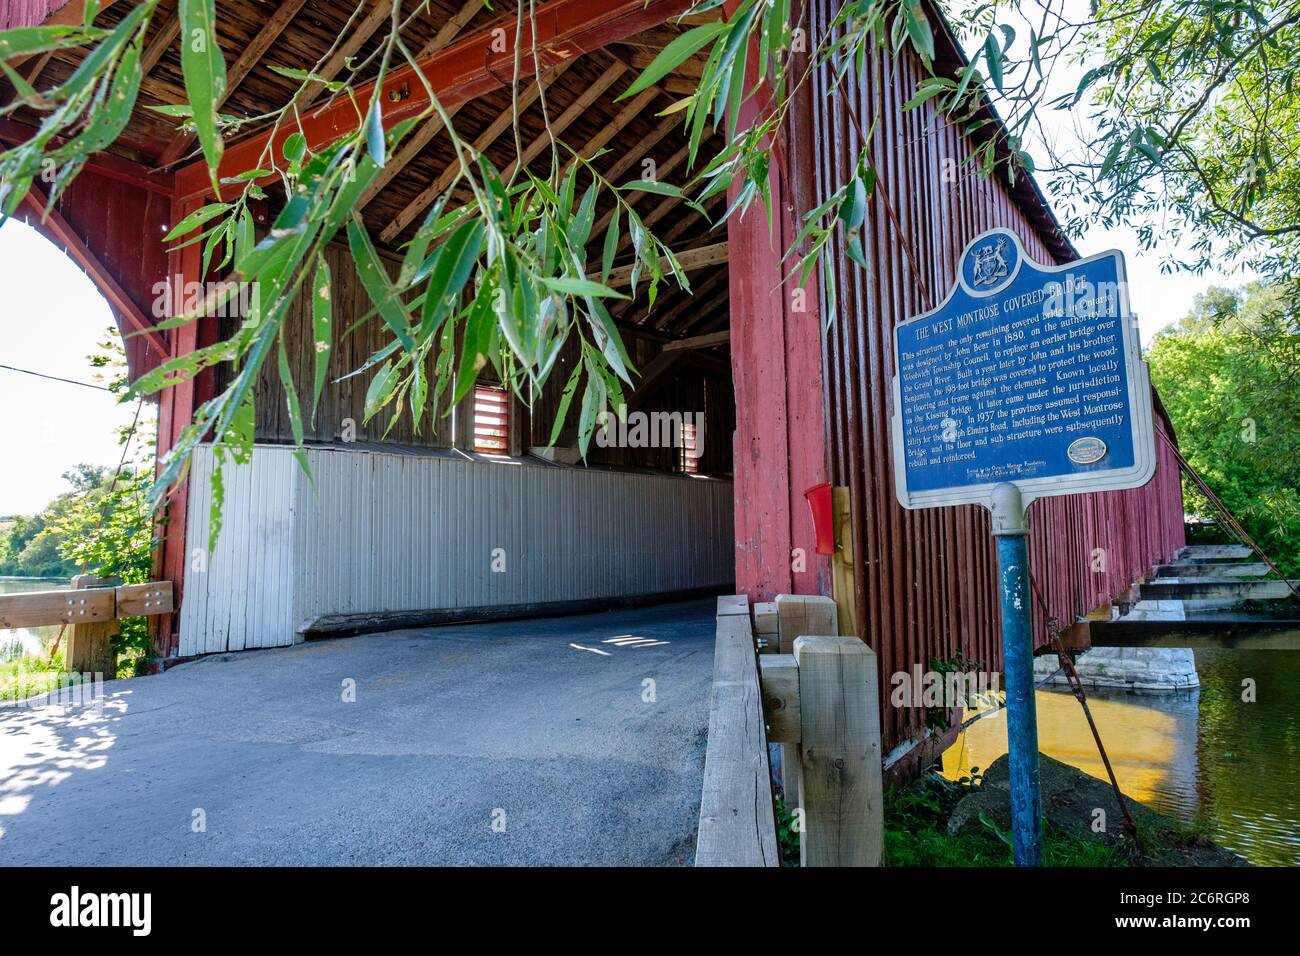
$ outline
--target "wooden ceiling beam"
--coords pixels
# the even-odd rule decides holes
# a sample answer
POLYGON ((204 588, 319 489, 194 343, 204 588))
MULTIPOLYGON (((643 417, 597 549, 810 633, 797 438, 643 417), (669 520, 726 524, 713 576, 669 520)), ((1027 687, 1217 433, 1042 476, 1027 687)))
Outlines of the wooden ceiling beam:
MULTIPOLYGON (((675 252, 674 254, 682 270, 687 273, 713 265, 726 262, 728 257, 728 242, 724 240, 718 243, 675 252)), ((637 264, 631 263, 613 268, 606 283, 611 289, 628 284, 637 264)), ((600 280, 600 271, 589 274, 589 278, 600 280)))
MULTIPOLYGON (((260 29, 227 72, 226 90, 218 103, 218 108, 223 105, 262 59, 296 15, 304 4, 306 0, 284 0, 275 12, 260 29)), ((192 131, 178 134, 160 157, 159 164, 164 167, 172 165, 187 153, 195 142, 196 134, 192 131)))
MULTIPOLYGON (((450 186, 459 171, 459 167, 454 160, 435 180, 408 203, 381 232, 380 240, 389 245, 400 235, 402 231, 450 186)), ((521 113, 529 108, 538 97, 542 88, 550 86, 566 71, 573 61, 569 60, 545 74, 540 83, 531 81, 520 93, 518 107, 521 113)), ((483 131, 471 146, 475 151, 481 153, 490 147, 512 124, 512 113, 503 110, 488 128, 483 131)))
MULTIPOLYGON (((522 31, 524 47, 537 55, 521 57, 520 68, 525 75, 532 75, 535 59, 545 69, 660 24, 690 8, 691 0, 550 0, 537 8, 535 16, 525 21, 522 31)), ((423 84, 416 75, 417 68, 446 108, 462 103, 505 85, 513 77, 513 53, 492 50, 492 30, 481 30, 427 57, 393 70, 384 80, 381 94, 394 93, 398 98, 381 119, 386 128, 424 111, 430 103, 423 84)), ((350 98, 333 100, 305 112, 299 124, 283 124, 228 146, 218 169, 218 179, 233 177, 254 167, 265 150, 277 152, 289 135, 301 131, 311 149, 318 149, 356 130, 364 119, 350 98)), ((199 159, 178 171, 178 200, 208 196, 213 187, 205 162, 199 159)), ((373 82, 360 85, 355 92, 356 102, 367 103, 376 90, 373 82)))
MULTIPOLYGON (((389 160, 359 199, 355 208, 360 211, 403 169, 421 152, 444 127, 441 115, 435 114, 419 127, 389 160)), ((421 48, 416 58, 420 59, 429 56, 448 45, 480 10, 484 9, 483 0, 468 0, 457 13, 443 25, 432 39, 421 48)), ((448 116, 453 118, 460 108, 460 104, 447 109, 448 116)))
POLYGON ((142 77, 148 76, 171 44, 175 42, 179 36, 180 30, 180 21, 178 13, 172 13, 163 23, 152 39, 148 42, 141 57, 140 65, 142 77))
POLYGON ((697 349, 708 348, 728 343, 730 339, 730 330, 694 336, 668 342, 663 347, 664 352, 679 349, 697 349))
MULTIPOLYGON (((170 173, 160 172, 110 153, 100 152, 88 157, 85 164, 87 170, 113 180, 126 183, 156 193, 170 197, 174 190, 173 178, 170 173)), ((20 144, 30 139, 37 131, 36 127, 0 117, 0 143, 20 144)), ((61 146, 67 140, 57 136, 51 143, 56 147, 61 146)))

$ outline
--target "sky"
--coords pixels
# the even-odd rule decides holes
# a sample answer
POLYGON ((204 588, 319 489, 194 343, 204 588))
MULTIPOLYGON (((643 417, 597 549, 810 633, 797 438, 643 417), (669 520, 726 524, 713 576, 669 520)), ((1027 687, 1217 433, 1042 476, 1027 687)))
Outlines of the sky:
MULTIPOLYGON (((0 227, 0 363, 93 384, 97 374, 88 359, 113 325, 111 310, 90 279, 59 249, 26 224, 11 219, 0 227)), ((80 463, 116 466, 120 456, 115 429, 130 422, 135 406, 122 406, 107 392, 50 381, 0 368, 0 516, 36 513, 68 486, 60 476, 80 463)))

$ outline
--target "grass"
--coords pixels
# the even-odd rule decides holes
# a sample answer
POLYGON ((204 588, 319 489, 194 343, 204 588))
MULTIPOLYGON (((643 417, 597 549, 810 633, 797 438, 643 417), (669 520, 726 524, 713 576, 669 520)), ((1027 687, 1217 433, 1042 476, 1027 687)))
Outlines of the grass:
MULTIPOLYGON (((883 865, 904 867, 983 867, 1012 865, 1010 837, 988 818, 981 819, 982 827, 967 829, 953 837, 946 832, 946 824, 953 807, 972 790, 972 785, 951 781, 930 772, 901 791, 890 791, 885 798, 883 865)), ((1129 865, 1116 848, 1061 832, 1044 821, 1044 863, 1049 866, 1070 867, 1104 867, 1129 865)))
POLYGON ((21 656, 0 662, 0 701, 20 700, 45 693, 58 687, 61 680, 68 681, 61 656, 57 655, 52 661, 32 656, 21 656))

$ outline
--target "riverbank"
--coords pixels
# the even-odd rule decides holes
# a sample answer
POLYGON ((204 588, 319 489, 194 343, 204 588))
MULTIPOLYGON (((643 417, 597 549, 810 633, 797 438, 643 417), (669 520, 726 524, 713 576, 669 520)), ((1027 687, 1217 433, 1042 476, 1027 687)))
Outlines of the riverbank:
MULTIPOLYGON (((1172 866, 1249 866, 1241 857, 1215 844, 1201 827, 1190 826, 1126 798, 1126 802, 1137 824, 1136 838, 1126 832, 1123 816, 1109 785, 1064 763, 1039 754, 1044 820, 1044 863, 1049 866, 1079 867, 1172 866)), ((957 782, 935 773, 926 774, 905 788, 887 795, 885 809, 884 866, 1011 866, 1009 789, 1004 755, 983 773, 957 782)))

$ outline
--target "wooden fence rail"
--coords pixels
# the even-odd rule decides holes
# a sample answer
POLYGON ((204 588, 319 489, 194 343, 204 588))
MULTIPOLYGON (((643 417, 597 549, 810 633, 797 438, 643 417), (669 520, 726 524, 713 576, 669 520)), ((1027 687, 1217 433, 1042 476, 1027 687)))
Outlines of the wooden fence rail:
POLYGON ((64 659, 70 671, 103 673, 107 677, 115 676, 116 662, 111 645, 117 630, 116 620, 127 617, 160 615, 173 612, 173 582, 154 582, 132 585, 113 586, 103 579, 87 575, 72 578, 71 589, 0 595, 0 630, 70 624, 63 637, 64 659))
POLYGON ((882 758, 876 656, 859 638, 837 636, 836 607, 828 598, 781 595, 774 604, 756 607, 756 620, 765 645, 790 652, 757 656, 747 600, 742 596, 719 597, 714 676, 696 861, 697 866, 779 866, 767 743, 781 743, 785 801, 800 822, 800 853, 802 866, 879 866, 883 849, 882 758), (798 629, 817 624, 830 633, 801 634, 798 629), (775 633, 771 630, 771 616, 780 619, 775 633))

